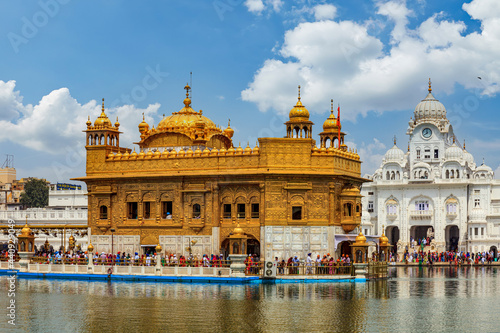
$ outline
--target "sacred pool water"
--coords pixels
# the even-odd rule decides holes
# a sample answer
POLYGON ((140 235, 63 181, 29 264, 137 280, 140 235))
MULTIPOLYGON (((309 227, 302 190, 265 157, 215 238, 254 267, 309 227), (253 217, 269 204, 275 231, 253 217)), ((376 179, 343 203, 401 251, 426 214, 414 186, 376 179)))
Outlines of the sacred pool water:
POLYGON ((405 268, 390 268, 390 280, 361 283, 293 283, 269 285, 190 284, 126 282, 94 282, 63 280, 19 279, 16 283, 16 327, 10 325, 6 316, 9 299, 7 295, 9 286, 5 275, 0 277, 0 303, 3 313, 0 323, 0 332, 20 331, 39 332, 157 332, 161 331, 178 332, 206 331, 213 332, 285 332, 294 331, 315 332, 500 332, 500 311, 498 307, 500 298, 499 269, 485 267, 405 268))

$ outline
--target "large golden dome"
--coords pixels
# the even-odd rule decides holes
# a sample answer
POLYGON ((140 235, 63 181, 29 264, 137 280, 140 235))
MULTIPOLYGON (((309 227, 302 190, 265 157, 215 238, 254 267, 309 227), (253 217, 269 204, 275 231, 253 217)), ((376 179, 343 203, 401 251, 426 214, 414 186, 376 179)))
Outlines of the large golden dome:
POLYGON ((196 112, 191 107, 191 100, 189 96, 190 85, 185 85, 186 93, 186 97, 183 102, 184 106, 179 112, 175 112, 170 116, 164 117, 159 123, 157 129, 161 131, 162 130, 184 129, 187 130, 193 129, 198 126, 198 127, 203 123, 205 129, 217 129, 216 125, 208 118, 202 115, 202 111, 196 112))
POLYGON ((231 138, 234 131, 229 128, 225 131, 220 128, 211 120, 203 115, 203 111, 196 112, 191 106, 191 100, 189 94, 191 87, 186 85, 186 96, 183 102, 184 106, 180 111, 171 113, 172 115, 164 117, 158 124, 157 129, 153 127, 150 131, 147 124, 144 121, 138 126, 141 133, 141 141, 139 144, 142 148, 183 146, 202 145, 206 145, 220 149, 222 145, 227 148, 231 146, 231 138))

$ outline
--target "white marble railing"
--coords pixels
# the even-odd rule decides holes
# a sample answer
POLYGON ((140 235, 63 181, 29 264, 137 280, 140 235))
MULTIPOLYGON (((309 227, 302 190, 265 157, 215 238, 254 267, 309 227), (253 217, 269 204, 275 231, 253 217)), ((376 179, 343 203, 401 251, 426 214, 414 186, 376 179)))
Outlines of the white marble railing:
MULTIPOLYGON (((137 266, 129 265, 125 266, 95 265, 90 266, 86 265, 56 264, 42 264, 34 263, 32 264, 28 264, 28 272, 35 273, 59 273, 63 274, 67 273, 90 274, 109 274, 109 269, 112 268, 112 274, 117 275, 149 275, 172 276, 224 276, 226 277, 230 275, 230 267, 191 267, 169 266, 159 267, 160 271, 157 271, 158 266, 137 266)), ((4 268, 3 261, 0 268, 4 268)))
POLYGON ((31 209, 28 210, 10 211, 0 211, 0 223, 5 222, 9 219, 12 219, 18 222, 23 222, 28 221, 28 223, 53 222, 59 222, 79 224, 87 224, 87 210, 63 210, 31 209))
POLYGON ((431 218, 433 215, 433 210, 410 210, 409 213, 410 217, 415 218, 421 218, 419 219, 426 218, 431 218))

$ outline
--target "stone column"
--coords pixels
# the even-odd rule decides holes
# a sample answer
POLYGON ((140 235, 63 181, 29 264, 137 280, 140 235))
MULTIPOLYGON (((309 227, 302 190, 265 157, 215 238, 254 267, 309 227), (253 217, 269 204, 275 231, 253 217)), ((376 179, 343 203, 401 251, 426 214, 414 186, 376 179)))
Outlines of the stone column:
POLYGON ((20 271, 23 272, 28 272, 28 266, 34 254, 34 252, 18 252, 18 254, 20 258, 19 265, 20 263, 20 271))
POLYGON ((229 255, 229 260, 231 260, 231 264, 230 266, 231 272, 231 276, 234 277, 245 277, 245 272, 246 266, 244 262, 247 256, 244 254, 233 254, 229 255))

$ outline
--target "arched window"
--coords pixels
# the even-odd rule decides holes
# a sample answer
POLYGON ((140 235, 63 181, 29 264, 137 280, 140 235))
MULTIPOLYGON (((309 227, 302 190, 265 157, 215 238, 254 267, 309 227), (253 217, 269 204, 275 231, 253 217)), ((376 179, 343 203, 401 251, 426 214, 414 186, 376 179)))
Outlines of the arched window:
POLYGON ((348 203, 344 204, 344 216, 349 217, 353 216, 352 215, 352 205, 351 203, 348 203))
POLYGON ((449 170, 446 170, 445 174, 445 178, 448 179, 449 179, 450 175, 449 170))
POLYGON ((459 174, 459 170, 457 168, 456 173, 456 178, 460 178, 459 174))
POLYGON ((450 178, 453 179, 454 177, 454 170, 451 170, 450 174, 450 178))
POLYGON ((396 173, 396 179, 399 180, 400 180, 400 173, 398 170, 396 173))
POLYGON ((390 180, 390 174, 388 170, 386 173, 386 180, 390 180))
POLYGON ((107 219, 108 217, 108 211, 107 206, 103 205, 101 205, 100 208, 100 219, 107 219))
POLYGON ((199 204, 195 204, 191 207, 193 207, 193 218, 200 218, 201 216, 201 206, 199 204))
POLYGON ((395 180, 395 173, 393 170, 391 173, 391 180, 395 180))

